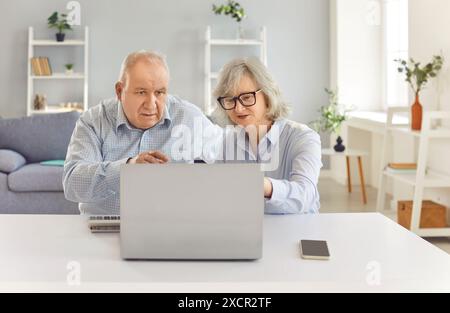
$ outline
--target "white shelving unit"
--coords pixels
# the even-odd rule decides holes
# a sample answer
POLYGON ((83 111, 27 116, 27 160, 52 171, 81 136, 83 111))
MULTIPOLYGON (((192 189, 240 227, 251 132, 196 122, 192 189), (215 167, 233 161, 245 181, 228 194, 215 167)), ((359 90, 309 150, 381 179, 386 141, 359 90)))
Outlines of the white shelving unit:
POLYGON ((50 105, 44 110, 37 111, 33 109, 33 103, 35 92, 35 88, 34 83, 37 81, 67 80, 68 81, 83 81, 83 111, 88 110, 88 89, 89 49, 89 28, 85 26, 84 35, 84 40, 66 40, 63 42, 58 42, 55 40, 39 40, 34 37, 34 31, 33 27, 29 27, 28 52, 28 62, 27 75, 28 79, 27 86, 27 115, 29 116, 35 114, 45 114, 58 113, 70 111, 74 109, 62 108, 57 105, 50 105), (35 47, 76 47, 78 46, 83 47, 84 49, 84 72, 67 75, 64 73, 54 73, 50 76, 34 76, 32 71, 31 60, 35 55, 35 47))
POLYGON ((450 120, 450 112, 434 111, 436 112, 424 112, 423 118, 422 131, 414 131, 410 130, 410 126, 406 127, 403 125, 399 126, 393 124, 393 119, 395 114, 409 112, 410 108, 389 108, 387 125, 385 131, 384 142, 382 151, 380 175, 377 202, 377 211, 381 213, 384 208, 386 197, 386 183, 388 178, 401 182, 410 186, 414 187, 414 193, 411 226, 411 231, 422 237, 450 237, 450 228, 436 229, 437 228, 429 229, 420 228, 421 210, 424 192, 424 188, 450 188, 450 176, 445 175, 431 170, 427 170, 428 164, 429 141, 433 139, 450 139, 450 129, 446 128, 431 129, 432 120, 450 120), (388 158, 390 142, 390 138, 393 133, 399 133, 412 136, 419 139, 419 147, 417 165, 417 171, 415 175, 388 172, 385 169, 389 162, 388 158))
POLYGON ((211 38, 211 28, 212 27, 208 26, 206 31, 205 54, 205 100, 204 111, 206 115, 210 115, 213 111, 212 100, 212 80, 217 80, 219 73, 217 72, 212 72, 211 69, 212 47, 217 46, 254 46, 259 47, 260 51, 260 58, 263 63, 267 66, 267 41, 266 28, 262 27, 260 31, 260 39, 215 39, 211 38))

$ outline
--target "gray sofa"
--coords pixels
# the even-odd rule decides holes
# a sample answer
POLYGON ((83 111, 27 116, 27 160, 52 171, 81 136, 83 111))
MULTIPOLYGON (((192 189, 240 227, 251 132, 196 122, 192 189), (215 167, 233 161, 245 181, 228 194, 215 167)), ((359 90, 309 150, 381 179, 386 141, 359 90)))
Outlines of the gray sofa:
POLYGON ((68 113, 41 115, 16 119, 0 119, 0 214, 79 214, 78 205, 66 200, 63 193, 62 181, 63 167, 41 165, 40 162, 51 160, 64 160, 73 130, 80 113, 70 112, 68 113))

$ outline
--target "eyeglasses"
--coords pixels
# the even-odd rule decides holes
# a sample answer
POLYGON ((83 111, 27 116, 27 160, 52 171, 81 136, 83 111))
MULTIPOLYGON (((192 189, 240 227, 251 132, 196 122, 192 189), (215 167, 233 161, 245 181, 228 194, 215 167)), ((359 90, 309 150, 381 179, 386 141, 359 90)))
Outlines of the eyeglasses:
POLYGON ((217 100, 224 110, 233 110, 236 106, 238 101, 245 107, 250 107, 256 104, 256 94, 260 92, 262 90, 260 89, 254 92, 250 92, 241 94, 235 97, 219 97, 217 100))

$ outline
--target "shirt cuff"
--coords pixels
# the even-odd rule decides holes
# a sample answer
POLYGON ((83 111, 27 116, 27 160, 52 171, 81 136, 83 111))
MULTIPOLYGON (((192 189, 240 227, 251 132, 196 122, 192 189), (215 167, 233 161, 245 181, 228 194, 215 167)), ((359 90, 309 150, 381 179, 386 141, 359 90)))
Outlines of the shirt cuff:
POLYGON ((105 171, 106 175, 106 183, 108 190, 109 194, 115 194, 119 192, 120 188, 120 172, 121 166, 127 164, 128 158, 120 160, 113 162, 111 162, 107 167, 105 171))
POLYGON ((271 179, 273 178, 268 178, 272 184, 272 196, 270 199, 266 199, 266 203, 270 204, 275 205, 282 203, 286 200, 288 193, 288 189, 286 185, 286 184, 279 180, 271 179))

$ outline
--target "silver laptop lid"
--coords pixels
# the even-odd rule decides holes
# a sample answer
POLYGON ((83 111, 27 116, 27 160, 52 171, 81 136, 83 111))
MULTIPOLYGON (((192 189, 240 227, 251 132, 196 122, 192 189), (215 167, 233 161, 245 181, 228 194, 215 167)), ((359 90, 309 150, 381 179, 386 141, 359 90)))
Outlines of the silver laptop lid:
POLYGON ((164 165, 126 165, 121 168, 121 251, 123 259, 257 259, 262 257, 262 228, 264 212, 263 185, 264 175, 258 164, 216 164, 212 165, 200 164, 168 164, 164 165))

